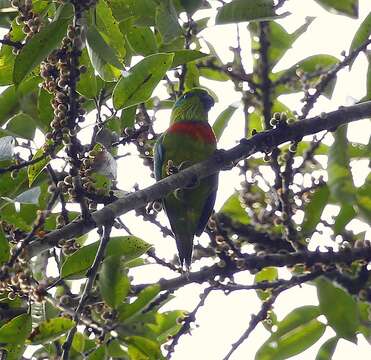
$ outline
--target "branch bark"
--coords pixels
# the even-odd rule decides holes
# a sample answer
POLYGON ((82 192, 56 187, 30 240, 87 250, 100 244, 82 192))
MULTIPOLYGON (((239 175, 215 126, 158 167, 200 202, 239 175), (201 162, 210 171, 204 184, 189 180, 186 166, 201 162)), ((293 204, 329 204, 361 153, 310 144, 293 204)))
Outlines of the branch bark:
MULTIPOLYGON (((171 279, 161 279, 158 283, 162 291, 167 290, 173 291, 186 285, 192 283, 202 283, 213 279, 217 276, 229 276, 238 272, 247 270, 258 271, 264 268, 272 266, 277 267, 281 267, 285 266, 292 267, 298 264, 304 264, 309 268, 315 265, 323 266, 328 266, 340 263, 351 263, 357 260, 371 261, 371 248, 355 248, 351 249, 345 249, 338 252, 316 252, 303 251, 285 254, 268 254, 264 256, 254 255, 246 255, 241 260, 244 262, 238 268, 232 263, 225 267, 221 267, 217 264, 200 270, 201 271, 194 272, 171 279)), ((135 294, 151 284, 142 284, 134 286, 132 289, 135 294)))
POLYGON ((201 179, 236 164, 241 160, 259 152, 270 152, 278 146, 286 142, 298 140, 307 135, 312 135, 324 130, 334 130, 339 126, 371 116, 371 101, 347 107, 342 107, 338 110, 319 116, 297 122, 291 125, 283 124, 276 128, 258 133, 249 139, 243 138, 238 145, 227 151, 221 150, 207 160, 189 167, 146 188, 127 195, 107 205, 100 210, 93 213, 90 220, 78 220, 68 224, 62 228, 51 232, 42 239, 37 239, 30 244, 26 255, 32 257, 47 249, 54 247, 60 239, 68 239, 81 236, 98 226, 111 222, 117 217, 135 209, 145 206, 148 202, 157 200, 178 188, 182 188, 193 182, 196 178, 201 179))

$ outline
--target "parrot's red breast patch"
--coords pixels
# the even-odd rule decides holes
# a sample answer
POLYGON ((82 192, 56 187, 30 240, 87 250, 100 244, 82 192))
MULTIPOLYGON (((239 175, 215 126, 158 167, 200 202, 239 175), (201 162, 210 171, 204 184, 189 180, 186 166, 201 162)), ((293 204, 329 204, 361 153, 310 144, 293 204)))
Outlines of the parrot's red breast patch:
POLYGON ((200 122, 195 122, 186 121, 182 122, 176 122, 168 129, 167 133, 187 135, 191 137, 196 140, 205 142, 209 144, 216 144, 216 139, 211 127, 210 127, 208 123, 200 122))

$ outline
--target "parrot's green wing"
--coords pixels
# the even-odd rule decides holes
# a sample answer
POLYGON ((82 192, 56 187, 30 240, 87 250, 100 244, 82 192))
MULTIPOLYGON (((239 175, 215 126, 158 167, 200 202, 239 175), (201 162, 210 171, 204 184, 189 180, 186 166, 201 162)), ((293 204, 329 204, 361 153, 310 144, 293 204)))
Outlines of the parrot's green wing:
MULTIPOLYGON (((213 175, 188 188, 184 189, 179 189, 167 195, 163 200, 163 205, 169 219, 171 227, 175 235, 181 263, 189 266, 191 262, 194 235, 200 236, 205 228, 214 206, 215 202, 218 179, 218 175, 213 175)), ((212 135, 212 130, 208 123, 204 122, 196 122, 192 123, 188 121, 179 132, 173 131, 168 131, 161 136, 156 143, 154 152, 155 164, 154 168, 156 180, 159 180, 167 176, 166 169, 169 159, 173 162, 174 166, 184 168, 204 160, 211 156, 216 148, 215 142, 205 141, 201 136, 198 138, 194 136, 195 131, 201 133, 207 131, 212 135), (188 132, 193 132, 191 137, 188 132)), ((180 128, 179 123, 174 127, 180 128)))

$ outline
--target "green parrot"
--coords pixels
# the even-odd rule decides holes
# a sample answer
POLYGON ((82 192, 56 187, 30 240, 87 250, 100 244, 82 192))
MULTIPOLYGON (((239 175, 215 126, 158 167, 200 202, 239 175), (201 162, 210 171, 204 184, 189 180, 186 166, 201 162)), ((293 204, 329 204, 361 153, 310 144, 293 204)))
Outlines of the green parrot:
MULTIPOLYGON (((207 159, 216 151, 216 139, 212 129, 208 122, 208 112, 214 104, 214 99, 207 91, 201 88, 194 88, 182 95, 176 102, 172 110, 170 126, 158 139, 154 148, 154 170, 156 181, 160 180, 175 172, 207 159)), ((184 189, 179 189, 169 194, 162 200, 164 209, 169 219, 170 225, 175 237, 181 266, 185 265, 188 270, 192 261, 193 239, 195 235, 200 236, 205 228, 214 206, 218 183, 218 174, 214 174, 184 189)))

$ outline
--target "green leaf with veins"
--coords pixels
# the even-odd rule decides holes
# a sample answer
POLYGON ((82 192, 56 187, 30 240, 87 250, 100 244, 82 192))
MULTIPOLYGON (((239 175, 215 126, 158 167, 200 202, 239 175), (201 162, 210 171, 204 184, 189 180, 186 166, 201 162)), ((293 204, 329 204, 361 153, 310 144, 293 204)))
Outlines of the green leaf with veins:
MULTIPOLYGON (((370 12, 360 25, 354 36, 350 47, 349 52, 350 53, 359 47, 370 38, 371 34, 371 12, 370 12)), ((349 66, 351 68, 353 64, 355 59, 352 60, 349 66)))
POLYGON ((121 256, 109 256, 104 259, 99 275, 98 286, 103 299, 111 308, 117 308, 123 301, 127 295, 129 291, 130 287, 129 281, 126 275, 124 275, 121 263, 121 256))
POLYGON ((86 36, 87 42, 87 48, 90 59, 95 69, 101 78, 105 81, 114 81, 118 77, 120 73, 119 69, 123 69, 123 66, 117 55, 117 54, 113 48, 109 46, 105 40, 94 25, 90 25, 87 32, 86 36))
POLYGON ((353 298, 349 293, 324 278, 320 278, 316 280, 317 288, 317 293, 321 311, 326 317, 329 325, 334 329, 338 337, 341 337, 355 343, 357 341, 356 336, 357 330, 360 323, 359 313, 356 301, 353 298))
POLYGON ((223 24, 243 22, 250 21, 262 21, 279 17, 274 11, 274 7, 273 0, 235 0, 222 6, 218 11, 216 18, 216 24, 223 24))
POLYGON ((340 0, 342 1, 336 0, 314 0, 325 9, 331 12, 332 13, 336 13, 354 18, 358 18, 359 6, 359 0, 340 0))
POLYGON ((267 359, 283 360, 300 353, 304 351, 320 339, 326 329, 325 325, 317 320, 316 319, 320 314, 318 307, 312 306, 303 306, 303 307, 295 309, 290 313, 281 321, 277 323, 277 331, 273 333, 270 337, 261 347, 256 353, 255 360, 269 360, 267 359))
POLYGON ((355 201, 355 190, 353 182, 353 179, 349 164, 349 158, 348 149, 349 147, 347 137, 347 125, 339 127, 334 133, 334 143, 331 145, 328 156, 328 164, 327 168, 328 176, 328 184, 331 194, 335 201, 344 204, 352 205, 355 201))
POLYGON ((75 322, 68 318, 62 317, 58 317, 60 318, 55 318, 47 320, 41 323, 34 329, 29 338, 33 346, 34 345, 42 344, 44 343, 53 341, 59 338, 75 326, 75 322))
MULTIPOLYGON (((71 255, 67 257, 61 268, 61 276, 64 278, 72 276, 75 278, 82 278, 85 276, 84 272, 90 268, 93 263, 99 244, 99 242, 95 242, 81 248, 71 255)), ((137 237, 133 236, 124 236, 120 237, 111 237, 110 241, 107 247, 106 256, 111 256, 115 255, 123 257, 123 261, 126 262, 136 258, 144 254, 152 247, 152 245, 137 237)))
POLYGON ((16 85, 20 84, 22 80, 52 52, 56 48, 57 48, 66 33, 67 27, 70 21, 68 18, 61 18, 61 19, 54 21, 42 28, 40 32, 35 34, 23 47, 21 51, 16 57, 14 65, 13 80, 16 85))
POLYGON ((117 84, 113 92, 113 103, 116 109, 126 108, 147 101, 150 97, 154 89, 162 79, 171 65, 173 60, 173 54, 160 53, 151 55, 143 59, 130 70, 129 72, 124 74, 117 84))
POLYGON ((11 344, 21 344, 25 341, 32 329, 32 325, 31 316, 28 314, 23 314, 13 318, 5 324, 0 328, 0 343, 11 344))

